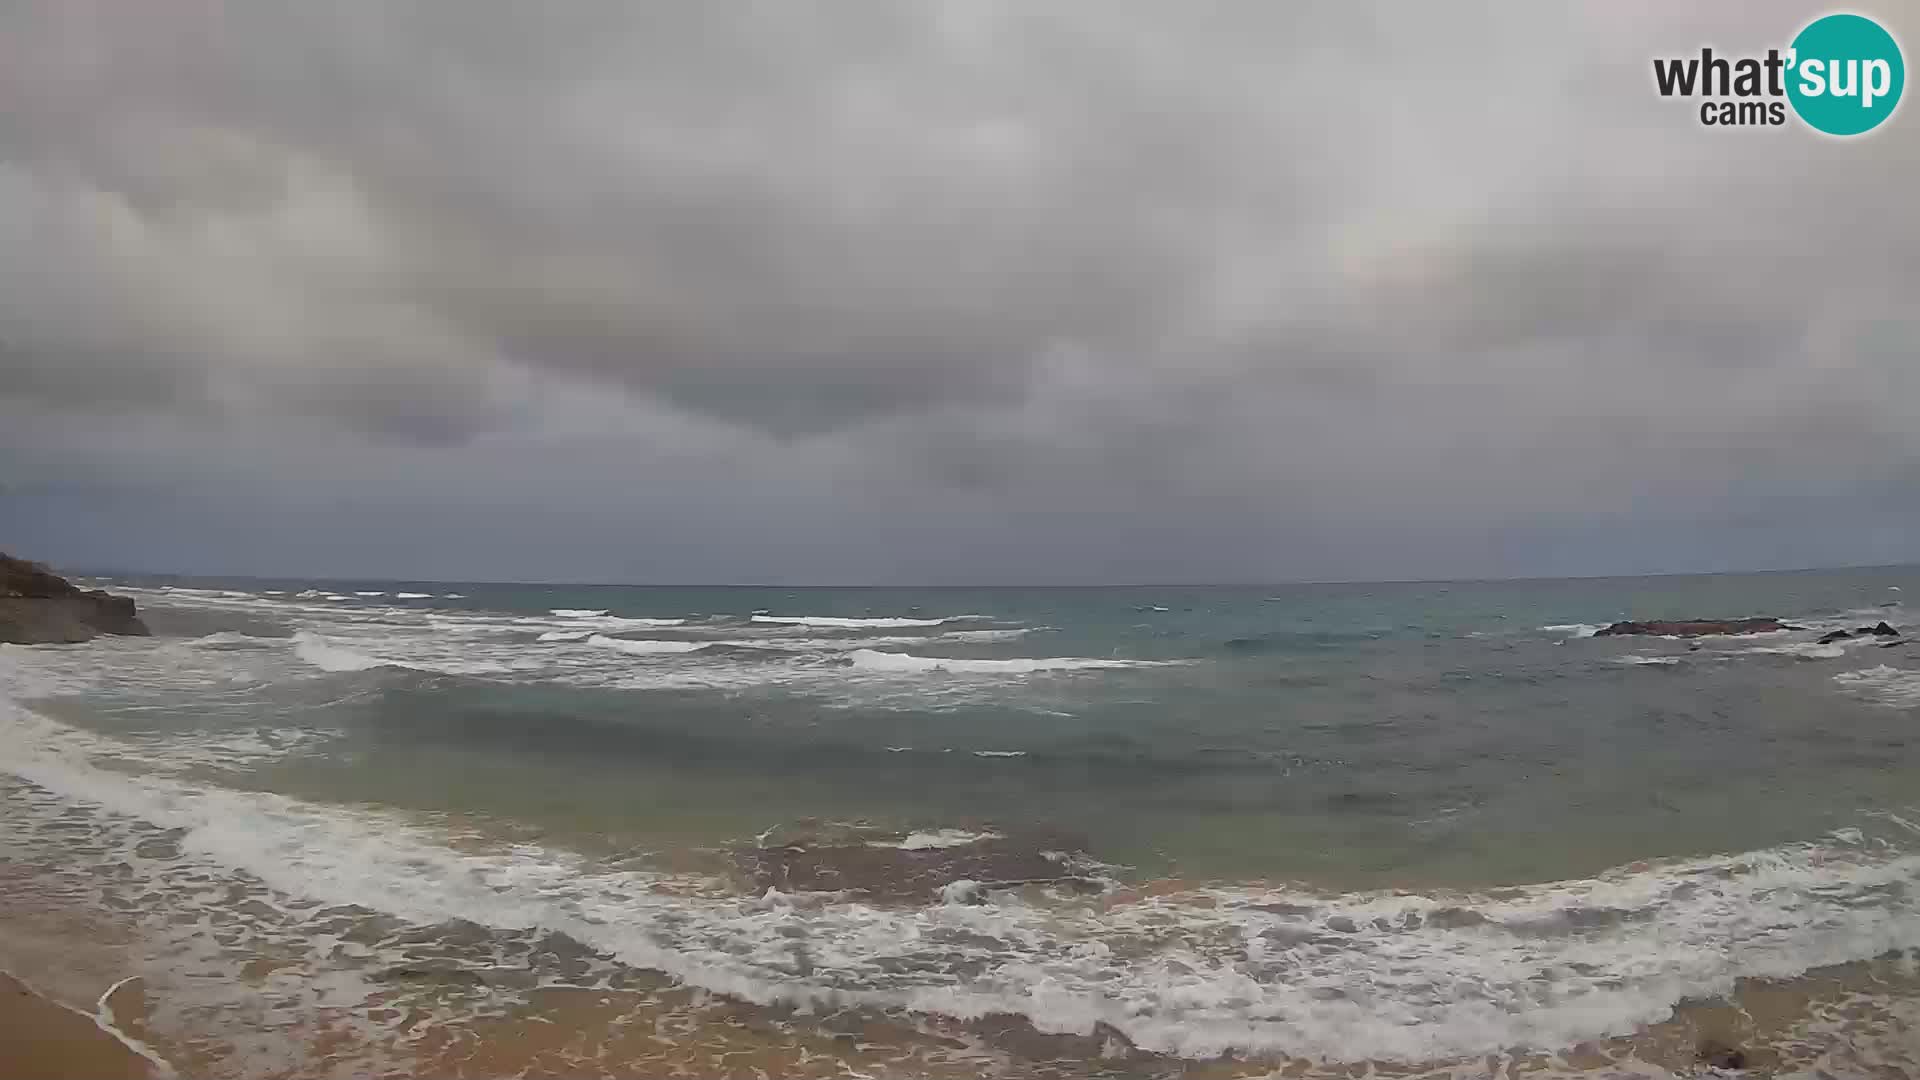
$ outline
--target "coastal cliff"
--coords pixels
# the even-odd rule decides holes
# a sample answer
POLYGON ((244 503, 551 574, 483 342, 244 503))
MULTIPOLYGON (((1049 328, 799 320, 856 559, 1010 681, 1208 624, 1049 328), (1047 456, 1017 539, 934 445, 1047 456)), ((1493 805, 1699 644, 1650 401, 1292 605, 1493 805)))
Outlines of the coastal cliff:
POLYGON ((75 643, 87 641, 100 634, 146 635, 150 632, 136 614, 133 600, 100 590, 81 590, 42 565, 0 553, 0 642, 23 644, 75 643))

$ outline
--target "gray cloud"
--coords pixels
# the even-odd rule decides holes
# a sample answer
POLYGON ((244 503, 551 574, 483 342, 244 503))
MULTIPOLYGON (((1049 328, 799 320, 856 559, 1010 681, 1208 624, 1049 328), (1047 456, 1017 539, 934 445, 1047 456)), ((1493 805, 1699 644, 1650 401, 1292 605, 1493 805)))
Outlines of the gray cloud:
MULTIPOLYGON (((0 461, 28 477, 0 492, 0 512, 40 515, 39 542, 71 545, 85 522, 188 492, 207 516, 281 515, 336 539, 349 531, 315 506, 376 506, 404 550, 318 546, 283 566, 373 572, 480 516, 535 512, 611 538, 648 523, 663 555, 635 562, 616 541, 562 544, 579 576, 1008 579, 1484 574, 1920 558, 1896 533, 1920 514, 1920 377, 1914 370, 1920 288, 1920 131, 1905 112, 1872 137, 1841 144, 1798 130, 1711 131, 1651 90, 1650 56, 1777 45, 1817 8, 1780 2, 1715 13, 1610 7, 1571 15, 1517 3, 1489 12, 1243 4, 1201 13, 1132 3, 841 5, 826 13, 744 1, 726 5, 526 4, 13 6, 0 23, 0 400, 13 420, 0 461), (84 497, 47 495, 50 461, 113 480, 84 497), (1806 524, 1809 498, 1832 514, 1896 525, 1826 538, 1806 524)), ((521 575, 542 541, 504 534, 462 572, 521 575)))

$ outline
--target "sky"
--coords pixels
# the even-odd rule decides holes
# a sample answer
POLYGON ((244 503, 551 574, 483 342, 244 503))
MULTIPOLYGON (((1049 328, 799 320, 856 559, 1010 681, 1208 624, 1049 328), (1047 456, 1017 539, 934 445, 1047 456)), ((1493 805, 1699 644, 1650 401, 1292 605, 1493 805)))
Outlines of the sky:
MULTIPOLYGON (((1702 128, 1695 105, 1654 93, 1652 58, 1781 48, 1823 7, 1781 2, 1443 5, 1099 0, 624 3, 21 0, 0 4, 0 548, 82 569, 399 579, 802 584, 1248 582, 1626 574, 1920 562, 1920 107, 1911 101, 1869 136, 1833 140, 1802 127, 1702 128)), ((1888 2, 1874 14, 1916 55, 1920 10, 1888 2)))

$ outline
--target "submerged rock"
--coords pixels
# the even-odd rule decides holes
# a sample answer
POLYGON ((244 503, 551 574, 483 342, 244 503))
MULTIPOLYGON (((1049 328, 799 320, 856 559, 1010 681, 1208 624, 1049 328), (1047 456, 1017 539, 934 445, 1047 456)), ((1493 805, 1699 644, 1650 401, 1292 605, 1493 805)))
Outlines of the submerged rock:
POLYGON ((1702 1063, 1717 1069, 1742 1070, 1746 1068, 1747 1056, 1741 1048, 1710 1040, 1699 1045, 1697 1057, 1702 1063))
POLYGON ((1619 621, 1595 632, 1594 637, 1632 635, 1684 637, 1694 637, 1714 635, 1746 635, 1800 629, 1770 617, 1753 617, 1733 620, 1619 621))
POLYGON ((42 565, 0 553, 0 642, 23 644, 77 643, 89 640, 101 633, 146 636, 150 632, 137 616, 133 600, 98 590, 81 590, 42 565))
POLYGON ((1851 632, 1844 630, 1836 630, 1824 635, 1817 640, 1817 644, 1823 645, 1850 639, 1854 636, 1851 632))
POLYGON ((735 849, 736 860, 758 890, 771 890, 780 894, 839 893, 890 903, 983 903, 988 890, 1040 884, 1098 893, 1105 883, 1091 875, 1098 865, 1082 853, 1083 845, 1074 838, 1052 833, 1003 834, 993 831, 912 834, 903 842, 869 829, 805 824, 770 832, 755 847, 735 849), (915 837, 946 837, 936 843, 915 845, 915 837))

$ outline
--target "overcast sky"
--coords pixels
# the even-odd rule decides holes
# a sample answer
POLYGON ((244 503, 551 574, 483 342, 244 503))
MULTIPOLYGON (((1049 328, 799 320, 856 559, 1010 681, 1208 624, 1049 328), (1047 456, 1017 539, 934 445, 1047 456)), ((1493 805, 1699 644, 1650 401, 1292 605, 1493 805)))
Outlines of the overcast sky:
MULTIPOLYGON (((1821 6, 1778 3, 1425 4, 1080 2, 444 3, 29 0, 0 4, 0 546, 72 567, 393 578, 796 583, 1252 581, 1598 574, 1920 561, 1920 116, 1912 102, 1866 138, 1829 140, 1800 127, 1717 130, 1652 90, 1652 57, 1782 47, 1821 6)), ((1920 12, 1888 3, 1875 13, 1915 51, 1920 12)))

